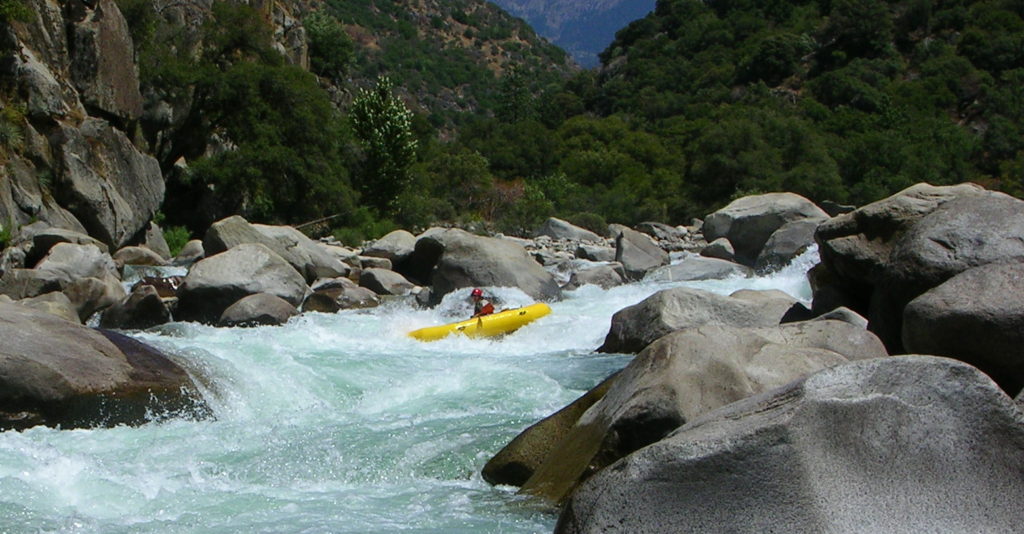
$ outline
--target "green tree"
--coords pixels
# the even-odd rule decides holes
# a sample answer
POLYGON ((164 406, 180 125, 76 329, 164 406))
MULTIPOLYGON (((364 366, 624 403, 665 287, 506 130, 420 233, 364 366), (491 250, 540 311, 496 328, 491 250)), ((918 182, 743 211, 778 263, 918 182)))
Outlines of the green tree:
POLYGON ((354 49, 354 44, 348 36, 340 22, 326 13, 318 11, 309 15, 303 23, 308 35, 309 49, 311 68, 316 74, 338 81, 344 78, 353 59, 354 49))
POLYGON ((378 78, 375 88, 361 90, 354 99, 350 113, 350 119, 355 135, 363 150, 364 166, 359 186, 364 198, 382 215, 391 211, 399 194, 403 192, 410 182, 410 166, 415 162, 417 143, 412 131, 412 112, 393 92, 393 83, 388 77, 384 76, 378 78))

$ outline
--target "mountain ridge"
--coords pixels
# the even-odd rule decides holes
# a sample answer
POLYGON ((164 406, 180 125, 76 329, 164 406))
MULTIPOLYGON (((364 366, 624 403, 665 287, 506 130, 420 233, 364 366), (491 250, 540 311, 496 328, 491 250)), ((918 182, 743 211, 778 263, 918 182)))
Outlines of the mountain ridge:
POLYGON ((618 30, 651 12, 655 6, 656 0, 494 0, 494 2, 514 15, 525 19, 542 35, 571 53, 576 61, 586 68, 598 66, 598 54, 610 44, 618 30))

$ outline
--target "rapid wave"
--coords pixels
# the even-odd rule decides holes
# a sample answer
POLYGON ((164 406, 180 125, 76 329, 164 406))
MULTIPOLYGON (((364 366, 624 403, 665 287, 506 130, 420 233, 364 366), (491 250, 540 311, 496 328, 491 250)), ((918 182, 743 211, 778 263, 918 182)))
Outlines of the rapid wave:
MULTIPOLYGON (((638 283, 605 290, 590 285, 567 293, 548 316, 500 339, 447 338, 433 343, 418 342, 405 335, 415 328, 458 320, 470 315, 465 290, 448 295, 438 307, 424 311, 397 300, 375 309, 298 316, 284 326, 241 329, 174 323, 135 336, 168 351, 193 373, 210 402, 215 417, 205 421, 166 420, 137 427, 68 431, 46 428, 0 433, 0 532, 162 533, 167 532, 550 532, 556 519, 551 510, 506 488, 492 488, 479 477, 482 464, 524 428, 560 408, 630 361, 627 355, 593 354, 607 333, 613 313, 660 290, 684 284, 638 283)), ((743 288, 782 290, 806 302, 811 298, 804 273, 818 261, 813 249, 774 276, 685 283, 724 295, 743 288)), ((516 289, 491 289, 503 308, 530 304, 530 298, 516 289)))

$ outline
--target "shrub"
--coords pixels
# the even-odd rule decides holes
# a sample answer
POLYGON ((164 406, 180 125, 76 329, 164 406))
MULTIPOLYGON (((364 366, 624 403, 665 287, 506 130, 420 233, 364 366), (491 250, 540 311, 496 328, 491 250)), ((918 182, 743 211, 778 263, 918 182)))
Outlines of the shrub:
POLYGON ((590 212, 578 212, 568 216, 567 221, 577 226, 584 228, 602 236, 606 235, 608 230, 608 224, 604 217, 598 214, 590 212))
POLYGON ((177 256, 185 245, 191 238, 191 235, 187 228, 183 226, 172 226, 164 230, 164 237, 172 256, 177 256))

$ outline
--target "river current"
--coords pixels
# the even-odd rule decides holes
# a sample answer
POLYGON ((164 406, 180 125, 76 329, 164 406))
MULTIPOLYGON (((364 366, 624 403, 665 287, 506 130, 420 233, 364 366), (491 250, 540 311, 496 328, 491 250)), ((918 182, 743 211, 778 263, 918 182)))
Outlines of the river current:
MULTIPOLYGON (((225 329, 178 323, 132 335, 168 352, 198 379, 215 415, 206 421, 170 419, 135 427, 81 430, 33 429, 0 433, 0 533, 524 533, 550 533, 557 518, 553 510, 506 487, 491 487, 478 474, 488 459, 527 426, 563 407, 629 361, 629 356, 592 353, 604 341, 613 313, 675 283, 636 283, 604 291, 589 285, 552 304, 552 314, 499 340, 452 338, 423 344, 405 336, 408 331, 470 315, 464 291, 453 294, 434 310, 422 310, 397 301, 372 310, 303 315, 280 327, 225 329)), ((741 288, 779 289, 807 302, 811 295, 804 274, 818 260, 812 250, 775 276, 685 283, 725 295, 741 288)), ((506 308, 530 303, 530 299, 517 290, 499 289, 494 293, 506 308)))

